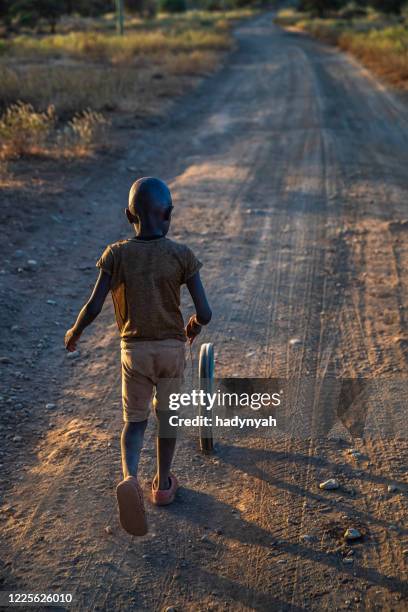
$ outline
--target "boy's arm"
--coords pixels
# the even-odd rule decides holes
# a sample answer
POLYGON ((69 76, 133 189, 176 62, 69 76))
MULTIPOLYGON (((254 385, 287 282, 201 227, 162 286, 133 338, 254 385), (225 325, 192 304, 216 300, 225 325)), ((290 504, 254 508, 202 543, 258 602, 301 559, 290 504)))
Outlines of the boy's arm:
POLYGON ((76 350, 76 345, 84 329, 91 324, 101 311, 107 295, 110 289, 111 279, 110 275, 102 270, 101 270, 91 295, 89 299, 81 310, 73 327, 68 330, 65 335, 65 346, 68 351, 72 352, 76 350))
POLYGON ((202 325, 207 325, 210 321, 212 316, 212 312, 207 300, 205 292, 200 276, 199 272, 197 272, 187 280, 186 284, 192 298, 197 313, 191 317, 186 327, 186 334, 191 344, 196 336, 200 333, 202 325))

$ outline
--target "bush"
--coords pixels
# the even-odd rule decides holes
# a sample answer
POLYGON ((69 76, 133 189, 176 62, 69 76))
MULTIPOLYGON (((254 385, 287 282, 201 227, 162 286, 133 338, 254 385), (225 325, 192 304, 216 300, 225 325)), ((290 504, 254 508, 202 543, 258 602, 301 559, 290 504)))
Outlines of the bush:
POLYGON ((204 5, 205 10, 212 11, 219 11, 223 9, 223 0, 206 0, 205 4, 204 5))
POLYGON ((367 16, 367 11, 366 7, 361 5, 356 2, 348 2, 344 7, 339 10, 339 17, 342 19, 346 19, 350 20, 367 16))
POLYGON ((62 130, 57 127, 57 118, 54 107, 50 106, 45 112, 36 112, 32 105, 19 102, 7 108, 0 120, 0 163, 4 164, 6 160, 28 155, 40 154, 71 156, 81 156, 91 153, 102 141, 102 137, 109 122, 102 114, 88 109, 75 115, 62 130))
POLYGON ((159 0, 159 11, 167 13, 180 13, 186 11, 186 0, 159 0))
POLYGON ((54 0, 17 0, 10 5, 9 14, 14 20, 16 24, 21 26, 36 27, 42 18, 49 24, 52 32, 54 32, 58 20, 66 10, 64 1, 54 0))
POLYGON ((45 112, 36 112, 32 105, 18 102, 6 109, 0 120, 0 149, 1 157, 5 158, 18 157, 25 154, 30 154, 43 147, 55 125, 56 118, 55 114, 55 110, 53 106, 49 106, 45 112))
POLYGON ((403 5, 406 0, 369 0, 369 4, 374 8, 385 13, 394 13, 399 14, 403 5))
POLYGON ((310 12, 312 16, 324 17, 328 13, 336 10, 340 8, 343 3, 343 0, 300 0, 299 5, 299 10, 301 11, 310 12))
POLYGON ((75 147, 83 148, 88 150, 97 143, 101 141, 102 137, 105 133, 106 128, 109 123, 107 119, 100 113, 87 109, 81 113, 77 113, 68 124, 65 134, 68 144, 75 147))
POLYGON ((155 0, 125 0, 125 4, 126 10, 131 13, 135 13, 141 16, 144 16, 150 18, 154 17, 156 13, 156 4, 155 0))

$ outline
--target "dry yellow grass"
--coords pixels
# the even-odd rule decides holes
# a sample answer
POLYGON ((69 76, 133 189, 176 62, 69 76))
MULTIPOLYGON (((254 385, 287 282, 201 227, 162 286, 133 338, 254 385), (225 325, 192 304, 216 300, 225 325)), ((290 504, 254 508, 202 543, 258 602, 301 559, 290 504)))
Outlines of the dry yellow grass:
POLYGON ((71 114, 77 111, 88 107, 98 110, 114 110, 120 107, 120 101, 126 97, 134 95, 145 71, 139 71, 134 68, 120 67, 111 67, 62 64, 47 64, 27 65, 12 67, 0 67, 0 97, 4 105, 8 105, 19 99, 23 100, 32 104, 37 108, 44 109, 52 102, 59 114, 71 114))
POLYGON ((284 27, 294 27, 304 31, 324 42, 338 46, 356 57, 371 70, 394 85, 404 89, 408 89, 408 29, 407 24, 401 25, 395 17, 388 17, 372 11, 367 12, 366 17, 350 20, 340 19, 312 19, 305 14, 290 10, 280 11, 275 21, 284 27))
POLYGON ((238 19, 252 15, 253 11, 246 9, 219 13, 192 11, 176 16, 162 16, 152 21, 130 20, 124 37, 117 36, 113 29, 113 20, 92 20, 92 32, 87 27, 78 31, 63 31, 53 35, 37 36, 21 35, 2 41, 0 61, 0 108, 5 109, 0 122, 0 156, 4 159, 37 154, 71 156, 87 155, 94 149, 107 122, 100 113, 122 111, 145 115, 159 112, 165 101, 181 93, 194 81, 194 77, 211 72, 216 66, 222 52, 232 47, 231 26, 238 19))
POLYGON ((29 155, 45 155, 52 156, 77 157, 89 155, 100 141, 108 121, 101 114, 91 110, 87 110, 77 114, 63 127, 58 127, 55 109, 52 105, 45 112, 38 112, 29 104, 20 102, 10 105, 0 118, 0 158, 3 174, 7 169, 6 160, 29 155))
POLYGON ((125 36, 118 37, 111 28, 106 29, 110 22, 102 19, 91 21, 95 31, 67 32, 44 36, 19 36, 3 41, 0 62, 0 106, 5 107, 19 100, 32 104, 36 109, 45 110, 50 104, 54 105, 59 115, 71 115, 75 112, 89 107, 99 111, 128 110, 138 110, 143 104, 143 98, 151 99, 158 90, 160 97, 175 91, 174 78, 206 74, 214 69, 221 52, 231 48, 230 26, 239 18, 251 15, 252 11, 242 10, 217 13, 209 13, 194 11, 178 16, 166 16, 153 21, 131 20, 125 36), (162 83, 153 81, 158 71, 161 75, 162 83))
POLYGON ((367 34, 345 32, 339 37, 338 44, 342 49, 351 53, 366 65, 368 68, 394 85, 404 89, 408 89, 408 29, 401 27, 394 27, 381 31, 373 31, 367 34))
POLYGON ((20 36, 13 39, 5 48, 4 55, 26 59, 35 59, 72 57, 79 59, 118 63, 130 63, 139 55, 149 55, 206 49, 217 50, 224 50, 230 48, 231 40, 228 31, 211 31, 200 29, 185 29, 180 32, 176 30, 164 31, 166 30, 132 32, 122 37, 109 33, 72 32, 65 35, 46 36, 38 39, 26 36, 20 36))

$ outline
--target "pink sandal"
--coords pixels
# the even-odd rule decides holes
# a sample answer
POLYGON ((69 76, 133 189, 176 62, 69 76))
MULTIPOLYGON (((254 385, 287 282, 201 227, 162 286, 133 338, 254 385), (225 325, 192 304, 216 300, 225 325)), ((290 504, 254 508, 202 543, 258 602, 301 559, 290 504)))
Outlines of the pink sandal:
POLYGON ((118 484, 116 491, 119 510, 119 518, 123 529, 132 535, 138 536, 142 536, 146 534, 148 530, 147 524, 142 490, 135 476, 129 476, 118 484))
POLYGON ((153 504, 160 506, 169 505, 174 501, 177 490, 179 486, 177 478, 171 473, 169 477, 170 485, 169 489, 162 490, 155 487, 156 477, 153 481, 152 486, 152 500, 153 504))

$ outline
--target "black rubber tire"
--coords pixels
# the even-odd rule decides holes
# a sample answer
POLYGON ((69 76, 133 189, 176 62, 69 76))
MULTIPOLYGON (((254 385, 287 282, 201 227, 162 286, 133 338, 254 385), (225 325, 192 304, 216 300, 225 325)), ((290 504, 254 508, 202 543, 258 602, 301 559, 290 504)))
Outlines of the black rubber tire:
MULTIPOLYGON (((199 357, 199 380, 200 388, 206 392, 213 393, 214 366, 214 351, 212 343, 206 343, 201 345, 199 357)), ((199 431, 200 448, 203 453, 211 453, 214 448, 212 428, 211 426, 200 426, 199 431)), ((205 406, 200 406, 200 416, 213 416, 207 411, 205 406)))

